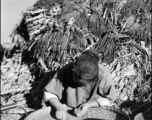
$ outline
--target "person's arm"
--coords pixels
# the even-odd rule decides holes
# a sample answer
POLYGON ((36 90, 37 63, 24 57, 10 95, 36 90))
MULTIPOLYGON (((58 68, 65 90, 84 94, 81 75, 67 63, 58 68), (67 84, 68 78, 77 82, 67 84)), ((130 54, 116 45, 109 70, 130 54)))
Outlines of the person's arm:
POLYGON ((61 104, 61 102, 56 98, 51 98, 48 100, 51 105, 56 109, 56 113, 55 114, 56 118, 62 120, 66 120, 66 116, 68 108, 66 105, 61 104))
POLYGON ((54 94, 47 92, 44 88, 44 99, 43 97, 44 101, 49 102, 51 106, 52 106, 56 109, 61 109, 65 106, 62 104, 61 103, 58 99, 58 97, 54 94))
POLYGON ((93 100, 86 102, 86 103, 89 109, 90 108, 95 107, 99 107, 99 105, 96 99, 94 100, 93 100))
POLYGON ((98 96, 96 99, 88 101, 85 103, 84 103, 87 108, 98 107, 107 106, 111 106, 111 103, 109 99, 107 98, 105 98, 98 96))
POLYGON ((54 107, 56 110, 55 114, 56 118, 62 120, 66 120, 66 113, 68 109, 65 104, 64 106, 60 101, 62 98, 62 93, 64 89, 63 84, 63 82, 61 78, 63 78, 63 72, 61 71, 62 72, 58 72, 50 81, 45 87, 44 90, 44 95, 45 101, 48 101, 52 107, 54 107))
POLYGON ((111 106, 112 105, 110 100, 107 98, 102 97, 98 96, 100 97, 96 98, 96 102, 98 103, 99 107, 107 106, 111 106))
POLYGON ((56 95, 49 92, 48 93, 45 89, 43 90, 44 92, 43 100, 46 102, 51 98, 57 98, 57 96, 56 95))
POLYGON ((62 77, 61 74, 62 76, 61 72, 59 72, 54 75, 54 76, 46 86, 45 85, 44 92, 44 100, 47 101, 51 98, 55 98, 59 100, 63 99, 62 98, 62 93, 64 89, 63 85, 62 81, 63 82, 60 78, 59 80, 60 76, 62 77))
POLYGON ((98 94, 97 101, 100 106, 107 106, 112 105, 110 104, 116 100, 116 92, 114 82, 111 77, 110 71, 106 68, 104 66, 104 72, 103 76, 100 80, 98 88, 97 93, 98 94))
POLYGON ((50 98, 48 101, 51 105, 52 106, 57 110, 63 110, 64 108, 63 104, 61 104, 61 102, 56 98, 50 98))
POLYGON ((89 108, 98 107, 107 106, 111 106, 111 105, 110 101, 106 98, 105 98, 98 96, 96 99, 90 100, 83 104, 77 108, 75 109, 75 113, 77 116, 81 116, 86 113, 89 108))
POLYGON ((95 100, 91 100, 89 101, 85 103, 84 103, 77 108, 75 108, 74 112, 76 116, 81 116, 87 112, 89 108, 96 107, 100 106, 99 105, 97 101, 95 100))

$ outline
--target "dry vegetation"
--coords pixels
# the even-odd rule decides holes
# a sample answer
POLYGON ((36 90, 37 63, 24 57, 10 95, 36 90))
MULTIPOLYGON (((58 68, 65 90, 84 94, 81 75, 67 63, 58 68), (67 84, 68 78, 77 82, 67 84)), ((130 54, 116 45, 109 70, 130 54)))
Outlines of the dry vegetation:
MULTIPOLYGON (((48 81, 48 74, 52 76, 60 68, 71 61, 72 61, 85 50, 94 48, 100 53, 101 63, 106 66, 111 70, 112 77, 115 83, 117 94, 117 99, 114 106, 123 110, 131 116, 133 116, 140 112, 151 111, 151 105, 149 106, 151 99, 151 24, 151 0, 39 0, 35 5, 23 14, 23 20, 14 33, 14 39, 15 45, 12 47, 16 50, 11 57, 2 56, 3 58, 1 62, 1 104, 3 105, 14 102, 17 102, 24 106, 29 112, 42 107, 43 88, 48 81), (143 106, 148 104, 149 105, 143 108, 143 106), (46 79, 43 79, 44 75, 46 79)), ((11 110, 4 113, 10 113, 11 110)))

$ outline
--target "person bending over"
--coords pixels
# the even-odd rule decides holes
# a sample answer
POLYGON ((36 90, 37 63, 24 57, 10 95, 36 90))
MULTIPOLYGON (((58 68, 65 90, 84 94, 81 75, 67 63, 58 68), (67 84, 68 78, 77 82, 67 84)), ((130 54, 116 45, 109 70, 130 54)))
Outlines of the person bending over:
POLYGON ((44 99, 50 103, 52 107, 56 108, 56 115, 55 113, 56 118, 63 120, 66 120, 66 114, 67 110, 72 109, 74 109, 76 116, 81 116, 86 113, 88 109, 92 107, 111 106, 111 104, 116 98, 116 94, 113 80, 111 78, 110 71, 105 67, 100 64, 99 63, 99 58, 98 53, 94 50, 89 49, 85 51, 77 58, 75 62, 70 63, 66 65, 58 71, 55 75, 45 87, 44 92, 44 99))

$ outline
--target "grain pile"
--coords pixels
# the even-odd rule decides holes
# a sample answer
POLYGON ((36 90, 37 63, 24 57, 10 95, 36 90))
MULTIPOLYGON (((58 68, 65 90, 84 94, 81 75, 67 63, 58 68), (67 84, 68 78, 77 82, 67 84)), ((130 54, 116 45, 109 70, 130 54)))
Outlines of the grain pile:
MULTIPOLYGON (((103 118, 101 119, 108 120, 119 120, 121 119, 126 120, 130 120, 128 116, 129 115, 123 114, 125 113, 117 109, 106 107, 102 108, 102 107, 100 108, 92 108, 88 110, 88 112, 81 116, 77 117, 72 115, 68 113, 67 112, 66 120, 91 120, 89 119, 93 120, 97 120, 103 118)), ((50 116, 50 111, 51 111, 50 107, 45 107, 47 108, 41 109, 39 110, 34 112, 25 118, 25 120, 40 120, 45 118, 45 120, 56 120, 55 117, 51 117, 53 116, 53 111, 50 116)))

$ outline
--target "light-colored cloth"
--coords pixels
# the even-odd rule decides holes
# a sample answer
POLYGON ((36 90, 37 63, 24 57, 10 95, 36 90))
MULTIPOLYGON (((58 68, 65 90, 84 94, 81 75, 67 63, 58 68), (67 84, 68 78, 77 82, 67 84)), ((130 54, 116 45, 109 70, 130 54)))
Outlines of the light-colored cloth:
POLYGON ((54 94, 44 91, 44 99, 43 97, 44 101, 47 101, 52 98, 57 98, 58 100, 58 97, 54 94))
POLYGON ((99 96, 109 99, 110 101, 114 101, 116 98, 116 94, 113 79, 112 81, 111 76, 109 70, 105 67, 101 65, 99 65, 99 74, 98 79, 100 80, 96 83, 91 83, 85 86, 81 87, 76 86, 76 83, 74 83, 73 78, 73 73, 72 71, 73 67, 73 63, 71 63, 65 66, 61 69, 58 72, 50 81, 46 86, 45 89, 48 92, 57 96, 58 98, 62 103, 67 105, 71 107, 76 107, 81 104, 87 102, 88 100, 92 100, 97 98, 99 96))

